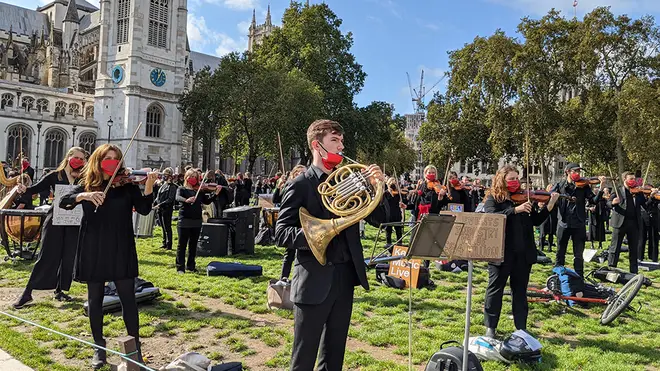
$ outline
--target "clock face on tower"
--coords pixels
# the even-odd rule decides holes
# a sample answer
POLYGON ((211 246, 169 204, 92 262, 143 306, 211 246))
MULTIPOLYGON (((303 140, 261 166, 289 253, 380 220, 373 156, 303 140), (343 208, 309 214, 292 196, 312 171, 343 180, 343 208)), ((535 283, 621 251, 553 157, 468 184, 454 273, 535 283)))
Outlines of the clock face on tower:
POLYGON ((166 81, 166 76, 165 71, 164 71, 160 68, 155 68, 151 71, 150 76, 150 80, 155 86, 159 87, 163 86, 166 81))

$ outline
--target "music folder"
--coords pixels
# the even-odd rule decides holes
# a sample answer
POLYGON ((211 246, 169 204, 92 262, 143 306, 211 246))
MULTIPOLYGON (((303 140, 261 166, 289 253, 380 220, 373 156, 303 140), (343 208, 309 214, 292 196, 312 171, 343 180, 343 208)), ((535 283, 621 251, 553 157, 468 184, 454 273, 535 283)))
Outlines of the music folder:
POLYGON ((442 255, 448 238, 456 221, 456 217, 452 215, 443 215, 427 214, 420 221, 411 238, 410 247, 405 259, 419 259, 430 260, 440 258, 442 255))

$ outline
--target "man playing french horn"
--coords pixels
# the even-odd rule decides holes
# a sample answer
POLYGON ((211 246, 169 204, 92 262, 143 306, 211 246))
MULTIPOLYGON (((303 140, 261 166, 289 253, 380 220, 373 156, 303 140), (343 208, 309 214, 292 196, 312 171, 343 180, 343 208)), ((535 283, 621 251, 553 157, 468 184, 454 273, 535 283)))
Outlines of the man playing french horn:
POLYGON ((287 189, 284 195, 276 227, 276 239, 279 246, 297 250, 292 282, 291 299, 294 304, 294 340, 292 352, 291 370, 313 370, 318 353, 318 370, 341 370, 352 310, 354 287, 358 285, 369 288, 360 238, 358 222, 361 218, 377 225, 387 221, 389 210, 383 199, 384 177, 380 168, 376 165, 365 166, 356 164, 335 168, 345 159, 350 160, 341 154, 343 148, 343 128, 336 122, 328 120, 317 120, 310 125, 307 132, 307 140, 313 156, 313 162, 307 171, 296 178, 287 189))

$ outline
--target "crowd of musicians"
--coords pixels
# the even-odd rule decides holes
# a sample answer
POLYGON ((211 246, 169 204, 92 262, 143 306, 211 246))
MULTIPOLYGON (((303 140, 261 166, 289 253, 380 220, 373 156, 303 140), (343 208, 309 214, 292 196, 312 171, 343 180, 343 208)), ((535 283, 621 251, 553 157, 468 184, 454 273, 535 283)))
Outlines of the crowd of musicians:
MULTIPOLYGON (((54 208, 82 209, 81 225, 54 225, 52 208, 45 219, 39 256, 25 289, 14 305, 17 310, 31 302, 33 290, 55 290, 55 298, 64 302, 72 299, 66 294, 73 279, 87 285, 91 333, 97 346, 92 362, 96 369, 106 363, 102 307, 105 282, 113 281, 116 285, 128 334, 137 340, 138 358, 142 361, 138 314, 133 285, 138 273, 138 261, 132 221, 133 211, 147 216, 154 208, 163 233, 163 249, 173 248, 172 218, 174 209, 178 208, 178 241, 175 262, 177 272, 195 271, 196 246, 202 224, 203 205, 213 204, 219 213, 230 206, 249 205, 254 194, 272 193, 273 202, 281 207, 275 230, 277 244, 285 248, 281 278, 288 278, 293 268, 291 296, 294 306, 294 336, 291 370, 312 370, 315 364, 322 370, 341 370, 350 322, 355 285, 369 288, 358 224, 350 226, 331 241, 327 253, 327 264, 323 265, 314 258, 301 227, 299 214, 302 207, 312 216, 323 219, 336 218, 323 204, 317 188, 343 160, 343 128, 335 121, 319 120, 310 125, 306 138, 314 159, 309 166, 298 165, 289 173, 253 180, 249 173, 227 177, 220 171, 206 172, 190 167, 178 174, 172 169, 145 172, 140 179, 124 167, 121 148, 111 144, 101 145, 90 154, 78 147, 71 148, 56 169, 44 173, 37 182, 28 159, 23 159, 19 169, 4 168, 6 176, 19 176, 15 208, 30 208, 36 195, 46 195, 41 203, 53 198, 57 184, 66 186, 54 208)), ((638 272, 637 260, 643 258, 648 243, 648 259, 658 261, 658 194, 655 188, 645 188, 634 173, 621 173, 621 182, 608 190, 605 177, 585 181, 580 166, 570 163, 565 169, 565 178, 533 198, 524 191, 526 183, 515 167, 507 165, 498 170, 489 188, 449 170, 441 178, 435 165, 426 166, 422 179, 415 182, 395 176, 386 177, 377 165, 369 165, 365 174, 372 185, 386 181, 387 191, 381 204, 365 220, 373 225, 404 220, 407 209, 414 220, 445 210, 506 214, 504 262, 487 264, 489 279, 484 310, 487 335, 494 336, 500 316, 505 285, 509 280, 513 297, 513 315, 516 328, 526 330, 527 312, 526 290, 532 266, 537 260, 536 226, 540 228, 540 245, 557 243, 557 265, 565 265, 568 242, 572 240, 573 252, 572 268, 584 275, 583 250, 587 239, 601 243, 612 227, 612 242, 607 254, 609 266, 617 266, 623 242, 627 240, 630 272, 638 272)), ((387 227, 387 244, 395 243, 402 237, 402 227, 387 227)))

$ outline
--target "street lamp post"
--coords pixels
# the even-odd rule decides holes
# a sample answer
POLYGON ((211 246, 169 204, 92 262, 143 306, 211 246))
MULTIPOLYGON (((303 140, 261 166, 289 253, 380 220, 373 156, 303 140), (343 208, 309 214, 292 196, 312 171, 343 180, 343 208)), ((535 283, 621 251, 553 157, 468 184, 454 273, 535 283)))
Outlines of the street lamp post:
POLYGON ((37 137, 37 147, 36 160, 36 164, 35 175, 38 174, 39 168, 39 156, 40 150, 39 152, 40 146, 40 132, 42 128, 42 123, 40 120, 37 125, 38 132, 37 137))
POLYGON ((109 145, 110 141, 111 128, 113 124, 113 120, 110 118, 107 123, 108 129, 108 135, 107 142, 109 145))
POLYGON ((73 133, 72 142, 72 147, 75 146, 76 146, 75 137, 77 128, 78 127, 74 125, 72 128, 72 135, 73 133))

